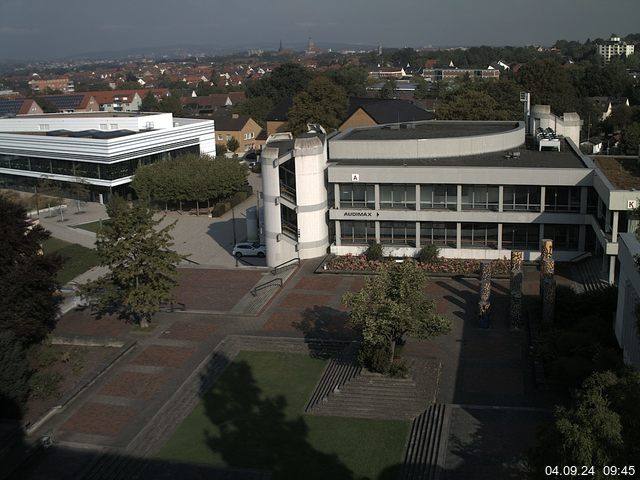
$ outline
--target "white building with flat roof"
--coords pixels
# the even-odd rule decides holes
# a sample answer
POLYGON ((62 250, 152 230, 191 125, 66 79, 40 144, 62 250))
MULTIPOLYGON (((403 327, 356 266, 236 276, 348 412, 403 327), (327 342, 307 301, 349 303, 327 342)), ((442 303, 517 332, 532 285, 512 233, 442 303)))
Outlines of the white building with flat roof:
POLYGON ((210 120, 175 118, 169 113, 113 113, 98 112, 92 113, 31 115, 0 119, 0 188, 32 189, 38 180, 45 178, 65 183, 82 181, 90 187, 94 200, 100 195, 104 198, 114 191, 125 193, 137 167, 187 153, 197 153, 215 156, 215 137, 214 122, 210 120))
POLYGON ((628 56, 634 54, 634 45, 621 41, 620 37, 614 34, 612 34, 609 40, 597 45, 598 53, 603 59, 605 63, 609 63, 612 57, 621 56, 628 56))

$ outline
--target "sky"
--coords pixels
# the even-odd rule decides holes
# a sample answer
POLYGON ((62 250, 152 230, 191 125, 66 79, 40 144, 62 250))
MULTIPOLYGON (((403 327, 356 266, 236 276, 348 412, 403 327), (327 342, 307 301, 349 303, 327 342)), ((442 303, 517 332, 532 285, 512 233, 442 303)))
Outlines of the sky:
POLYGON ((623 36, 629 33, 640 33, 640 0, 313 0, 71 0, 0 0, 0 59, 29 60, 60 58, 83 53, 178 45, 199 45, 215 47, 253 46, 258 48, 278 44, 304 44, 310 36, 319 47, 325 42, 373 45, 392 47, 507 45, 551 45, 558 39, 583 41, 589 38, 607 38, 613 32, 623 36))

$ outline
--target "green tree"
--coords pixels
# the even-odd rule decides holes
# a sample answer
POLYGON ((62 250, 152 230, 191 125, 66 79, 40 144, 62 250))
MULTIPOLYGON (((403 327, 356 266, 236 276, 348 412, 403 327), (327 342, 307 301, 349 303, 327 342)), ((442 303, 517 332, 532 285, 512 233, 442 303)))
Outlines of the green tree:
POLYGON ((87 181, 81 177, 77 177, 74 182, 70 183, 70 189, 76 203, 77 213, 81 212, 82 203, 87 201, 90 192, 87 181))
POLYGON ((552 111, 559 115, 568 112, 576 111, 576 106, 577 96, 566 69, 554 60, 539 60, 527 64, 521 68, 516 76, 517 82, 527 91, 531 93, 532 100, 532 104, 541 104, 550 105, 552 111))
POLYGON ((81 287, 81 294, 92 310, 101 313, 118 313, 121 318, 134 322, 144 328, 148 327, 153 315, 159 311, 162 303, 173 300, 172 290, 177 284, 177 265, 183 258, 172 250, 172 240, 170 233, 176 223, 169 225, 161 229, 157 228, 161 220, 154 220, 152 211, 143 205, 131 206, 120 198, 114 197, 107 207, 109 218, 97 234, 96 245, 97 252, 101 265, 109 268, 109 273, 96 280, 90 281, 81 287))
POLYGON ((182 116, 183 112, 182 104, 179 95, 172 93, 171 95, 162 99, 159 104, 159 112, 171 113, 177 117, 182 116))
POLYGON ((265 97, 275 104, 286 97, 292 97, 303 91, 312 78, 312 73, 306 68, 300 65, 289 62, 276 67, 273 71, 263 77, 259 80, 248 82, 246 86, 246 93, 248 98, 257 97, 265 97))
POLYGON ((27 218, 24 208, 0 195, 0 270, 0 331, 11 331, 22 344, 34 343, 45 337, 55 326, 60 298, 55 295, 58 288, 56 275, 62 263, 58 256, 41 255, 41 246, 50 235, 41 226, 32 224, 27 218))
POLYGON ((488 94, 477 90, 466 90, 457 95, 448 97, 448 99, 439 104, 436 110, 436 117, 440 120, 515 120, 508 111, 502 110, 501 105, 488 94))
POLYGON ((621 148, 624 153, 628 155, 640 155, 640 123, 636 122, 623 129, 622 133, 622 137, 621 148))
POLYGON ((26 399, 29 392, 29 378, 31 374, 31 370, 27 360, 25 351, 19 339, 10 331, 1 331, 0 336, 0 376, 0 418, 20 418, 20 410, 19 406, 23 404, 26 399))
POLYGON ((366 95, 366 88, 368 76, 368 72, 364 67, 352 65, 331 71, 326 74, 332 81, 343 88, 349 97, 362 97, 366 95))
POLYGON ((395 97, 397 86, 396 80, 393 78, 388 78, 384 83, 382 87, 378 93, 378 97, 382 99, 390 99, 395 97))
POLYGON ((271 99, 267 97, 252 97, 233 107, 233 112, 240 114, 249 116, 264 128, 266 125, 266 117, 273 108, 274 105, 271 99))
POLYGON ((155 96, 152 92, 148 92, 144 97, 141 102, 139 110, 142 112, 156 112, 160 111, 160 104, 155 96))
POLYGON ((306 131, 306 124, 311 123, 320 124, 328 130, 336 129, 344 119, 348 105, 348 99, 344 89, 325 77, 317 77, 308 84, 304 91, 294 97, 293 104, 288 113, 288 125, 291 131, 297 134, 306 131))
POLYGON ((240 145, 237 139, 233 136, 227 141, 227 142, 226 146, 228 150, 234 153, 237 151, 240 146, 240 145))
POLYGON ((364 364, 372 364, 370 357, 380 350, 390 352, 387 364, 391 364, 396 343, 401 342, 406 335, 418 338, 428 338, 449 332, 451 327, 450 321, 436 314, 434 302, 426 299, 423 292, 427 281, 426 273, 413 261, 408 259, 401 263, 395 263, 382 269, 381 274, 367 279, 364 288, 356 293, 348 293, 344 295, 343 302, 349 310, 350 324, 362 335, 364 355, 359 356, 364 364))
POLYGON ((570 466, 575 465, 593 465, 597 473, 594 478, 603 479, 602 467, 606 465, 632 465, 639 458, 640 452, 640 410, 637 406, 640 401, 640 373, 630 370, 626 370, 619 375, 609 371, 595 373, 585 381, 575 397, 575 403, 569 407, 557 407, 553 421, 540 431, 535 447, 531 455, 531 469, 533 478, 545 478, 544 465, 570 466))

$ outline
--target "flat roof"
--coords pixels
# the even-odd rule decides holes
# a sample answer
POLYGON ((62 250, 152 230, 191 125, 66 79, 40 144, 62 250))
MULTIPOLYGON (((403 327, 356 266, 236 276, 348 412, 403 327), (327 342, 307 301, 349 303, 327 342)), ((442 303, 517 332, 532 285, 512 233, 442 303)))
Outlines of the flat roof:
POLYGON ((64 118, 87 117, 103 117, 107 118, 122 117, 138 117, 147 116, 160 115, 164 112, 112 112, 98 111, 96 112, 82 112, 62 113, 58 113, 27 115, 22 115, 9 118, 12 120, 44 118, 64 118))
POLYGON ((409 159, 342 159, 330 158, 329 162, 335 165, 352 166, 350 165, 384 167, 414 166, 437 167, 486 167, 509 168, 588 168, 579 156, 563 140, 562 145, 562 151, 537 150, 519 149, 520 157, 509 157, 510 151, 497 152, 475 155, 439 158, 409 159))
POLYGON ((640 168, 637 157, 626 158, 607 156, 591 156, 594 162, 616 189, 627 190, 640 189, 640 168))
POLYGON ((519 122, 492 122, 482 121, 478 122, 454 121, 441 122, 437 121, 426 121, 426 122, 403 124, 392 124, 376 127, 369 127, 362 129, 356 129, 348 131, 334 140, 395 140, 448 138, 477 136, 504 133, 519 128, 519 122), (407 125, 412 125, 408 129, 407 125))

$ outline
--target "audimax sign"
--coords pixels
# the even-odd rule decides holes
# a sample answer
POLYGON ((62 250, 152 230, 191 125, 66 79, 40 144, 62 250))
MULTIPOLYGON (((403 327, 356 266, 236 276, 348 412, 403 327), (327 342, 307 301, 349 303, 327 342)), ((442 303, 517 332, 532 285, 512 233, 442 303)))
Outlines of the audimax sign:
MULTIPOLYGON (((368 211, 346 211, 343 213, 343 217, 373 217, 374 212, 368 211)), ((377 212, 374 213, 377 218, 380 214, 377 212)))

